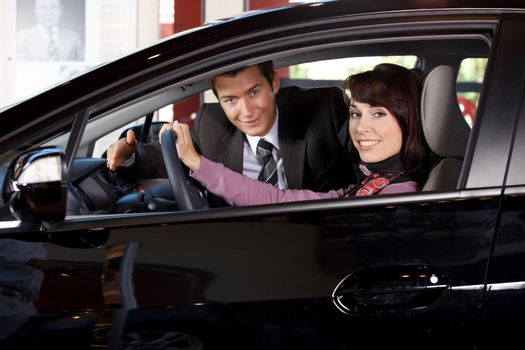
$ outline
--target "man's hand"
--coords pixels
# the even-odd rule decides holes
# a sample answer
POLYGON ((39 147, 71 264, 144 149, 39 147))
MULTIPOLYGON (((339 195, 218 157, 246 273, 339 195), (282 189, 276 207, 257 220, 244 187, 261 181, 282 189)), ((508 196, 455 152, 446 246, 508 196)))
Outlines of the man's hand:
POLYGON ((131 157, 135 152, 137 148, 137 143, 135 134, 132 130, 128 130, 125 138, 121 139, 109 146, 107 153, 107 166, 109 170, 114 171, 125 161, 131 157))

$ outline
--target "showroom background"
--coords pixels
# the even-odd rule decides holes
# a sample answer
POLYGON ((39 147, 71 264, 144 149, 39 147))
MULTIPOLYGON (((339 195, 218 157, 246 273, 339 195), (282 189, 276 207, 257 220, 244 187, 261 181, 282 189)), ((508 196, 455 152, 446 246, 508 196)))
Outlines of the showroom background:
POLYGON ((67 28, 79 32, 84 46, 84 59, 76 61, 26 61, 18 59, 16 53, 17 32, 34 23, 33 10, 34 0, 0 0, 0 109, 39 92, 53 85, 62 83, 81 72, 151 44, 162 38, 216 19, 236 16, 246 11, 281 5, 297 1, 291 0, 62 0, 64 10, 60 19, 60 24, 67 28))

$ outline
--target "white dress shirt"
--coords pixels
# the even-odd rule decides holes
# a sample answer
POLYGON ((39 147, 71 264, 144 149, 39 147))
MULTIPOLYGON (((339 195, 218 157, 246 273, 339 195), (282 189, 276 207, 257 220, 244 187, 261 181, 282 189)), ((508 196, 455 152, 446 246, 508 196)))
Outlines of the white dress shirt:
POLYGON ((278 180, 278 189, 284 189, 288 188, 286 178, 284 171, 283 162, 280 151, 278 132, 278 120, 279 116, 277 111, 276 118, 272 127, 266 135, 262 136, 254 136, 246 135, 243 150, 243 174, 253 179, 257 179, 261 170, 263 165, 263 161, 257 154, 257 145, 260 139, 264 138, 274 146, 272 153, 276 161, 278 180))

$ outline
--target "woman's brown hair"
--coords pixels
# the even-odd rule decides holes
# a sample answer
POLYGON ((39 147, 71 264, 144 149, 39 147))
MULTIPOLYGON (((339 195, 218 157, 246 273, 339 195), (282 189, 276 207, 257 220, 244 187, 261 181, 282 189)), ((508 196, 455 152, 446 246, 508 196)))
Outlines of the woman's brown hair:
MULTIPOLYGON (((420 183, 425 181, 429 170, 429 153, 423 133, 421 124, 420 109, 421 81, 416 73, 399 65, 385 63, 375 66, 373 70, 352 75, 346 79, 343 86, 345 102, 349 107, 353 101, 368 104, 372 106, 380 106, 389 110, 397 120, 402 131, 402 146, 400 152, 403 167, 406 173, 415 176, 420 183)), ((354 145, 350 141, 349 150, 351 155, 354 159, 359 157, 354 145)))

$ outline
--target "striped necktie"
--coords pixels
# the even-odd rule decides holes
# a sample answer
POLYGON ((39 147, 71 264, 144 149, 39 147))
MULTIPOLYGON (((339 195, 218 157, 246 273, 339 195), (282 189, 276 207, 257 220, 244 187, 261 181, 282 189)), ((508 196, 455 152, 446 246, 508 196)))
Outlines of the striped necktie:
POLYGON ((58 60, 59 57, 57 44, 54 38, 54 33, 52 29, 50 27, 47 32, 49 37, 48 46, 49 59, 54 61, 58 60))
POLYGON ((261 157, 263 161, 263 166, 259 175, 258 180, 261 181, 272 184, 275 188, 278 183, 277 169, 276 162, 274 158, 272 153, 273 145, 267 141, 265 139, 261 138, 258 143, 257 148, 257 155, 261 157))

